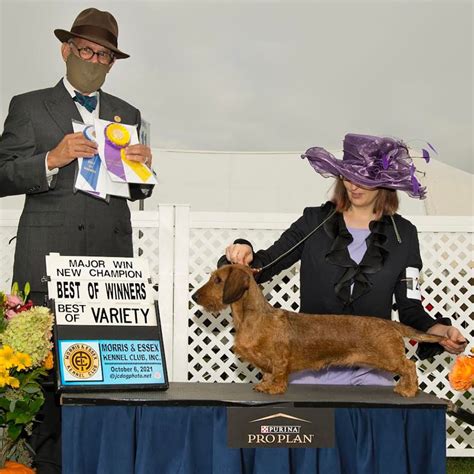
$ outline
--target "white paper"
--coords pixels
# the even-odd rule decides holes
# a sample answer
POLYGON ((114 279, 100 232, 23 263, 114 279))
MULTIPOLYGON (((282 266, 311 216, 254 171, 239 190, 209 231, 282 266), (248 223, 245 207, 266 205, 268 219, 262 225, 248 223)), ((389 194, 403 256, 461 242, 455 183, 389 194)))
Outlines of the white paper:
MULTIPOLYGON (((90 194, 95 197, 103 199, 107 199, 107 191, 103 181, 108 179, 108 175, 105 171, 104 167, 100 165, 98 181, 96 189, 93 189, 90 183, 82 176, 81 171, 83 165, 83 161, 88 159, 81 157, 77 159, 78 163, 78 170, 75 185, 75 189, 90 194)), ((73 128, 74 132, 83 132, 85 128, 90 125, 84 124, 73 120, 73 128)))
POLYGON ((420 275, 419 269, 414 267, 407 267, 405 272, 406 276, 407 298, 421 300, 420 285, 419 279, 420 275))
MULTIPOLYGON (((128 183, 122 182, 113 182, 104 165, 103 154, 101 154, 99 149, 99 155, 101 158, 101 166, 99 172, 99 177, 97 183, 97 188, 94 190, 81 174, 80 172, 83 160, 88 158, 78 158, 78 171, 76 179, 75 188, 92 195, 104 199, 111 195, 128 198, 130 197, 130 193, 128 183)), ((83 132, 86 127, 91 125, 73 121, 73 128, 74 132, 83 132)))

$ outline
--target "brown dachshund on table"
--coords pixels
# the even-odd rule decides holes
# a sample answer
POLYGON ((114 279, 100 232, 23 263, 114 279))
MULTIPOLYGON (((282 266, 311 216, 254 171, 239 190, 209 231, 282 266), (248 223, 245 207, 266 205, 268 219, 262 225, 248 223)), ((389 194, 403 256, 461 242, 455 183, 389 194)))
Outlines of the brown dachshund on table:
POLYGON ((441 342, 444 337, 426 334, 399 323, 373 317, 338 315, 308 315, 274 308, 267 302, 254 279, 253 270, 243 265, 226 265, 213 272, 208 282, 193 294, 193 300, 210 312, 218 312, 230 304, 235 328, 234 351, 263 372, 263 380, 254 387, 257 391, 273 394, 286 392, 289 373, 307 369, 321 369, 330 365, 345 366, 370 366, 400 375, 400 380, 393 390, 406 398, 417 395, 418 387, 415 363, 405 357, 404 337, 423 342, 441 342))

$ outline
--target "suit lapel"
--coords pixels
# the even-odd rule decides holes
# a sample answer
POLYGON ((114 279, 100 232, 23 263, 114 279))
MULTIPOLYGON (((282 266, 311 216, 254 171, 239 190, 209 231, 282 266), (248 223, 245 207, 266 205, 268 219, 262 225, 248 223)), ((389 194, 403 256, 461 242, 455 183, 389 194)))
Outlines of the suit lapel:
POLYGON ((73 133, 72 123, 72 119, 82 122, 82 119, 78 110, 74 102, 63 84, 62 80, 53 88, 51 97, 45 100, 44 102, 46 109, 61 130, 66 134, 73 133))
POLYGON ((100 101, 99 118, 107 121, 114 122, 114 119, 117 114, 117 110, 112 101, 109 95, 100 90, 100 101))

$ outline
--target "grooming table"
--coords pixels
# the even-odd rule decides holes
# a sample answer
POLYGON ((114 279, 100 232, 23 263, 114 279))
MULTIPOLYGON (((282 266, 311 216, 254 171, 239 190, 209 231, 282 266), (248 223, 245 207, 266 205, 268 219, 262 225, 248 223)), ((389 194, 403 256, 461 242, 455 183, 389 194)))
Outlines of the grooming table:
POLYGON ((391 387, 352 386, 291 385, 285 395, 269 395, 253 392, 251 384, 183 383, 171 383, 168 391, 65 393, 61 395, 62 413, 63 472, 67 474, 101 473, 130 474, 291 474, 317 473, 324 474, 437 474, 445 473, 446 442, 445 437, 445 420, 446 404, 432 395, 421 393, 416 398, 406 399, 394 394, 391 387), (227 447, 227 407, 242 407, 250 409, 264 406, 334 408, 335 443, 333 448, 248 448, 236 449, 227 447))

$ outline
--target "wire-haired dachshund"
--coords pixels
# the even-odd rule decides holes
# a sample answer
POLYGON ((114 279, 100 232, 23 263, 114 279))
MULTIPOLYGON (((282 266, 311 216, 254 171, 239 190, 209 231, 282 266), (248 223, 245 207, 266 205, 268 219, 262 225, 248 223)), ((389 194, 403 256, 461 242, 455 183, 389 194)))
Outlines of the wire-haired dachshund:
POLYGON ((230 304, 235 328, 234 351, 263 372, 263 379, 253 388, 258 391, 273 394, 285 393, 288 383, 288 375, 293 372, 308 369, 318 370, 328 366, 369 366, 400 375, 400 380, 393 390, 404 397, 413 397, 417 394, 418 386, 415 363, 405 357, 404 337, 423 342, 441 342, 444 337, 424 333, 402 324, 375 317, 344 315, 304 314, 274 308, 267 302, 255 280, 253 269, 242 265, 225 265, 212 273, 208 281, 192 295, 193 300, 209 312, 218 312, 230 304))

